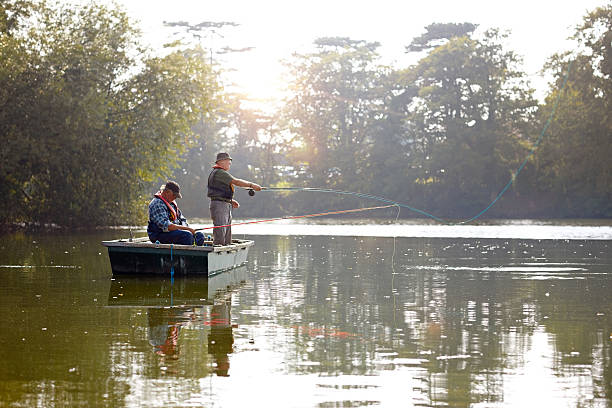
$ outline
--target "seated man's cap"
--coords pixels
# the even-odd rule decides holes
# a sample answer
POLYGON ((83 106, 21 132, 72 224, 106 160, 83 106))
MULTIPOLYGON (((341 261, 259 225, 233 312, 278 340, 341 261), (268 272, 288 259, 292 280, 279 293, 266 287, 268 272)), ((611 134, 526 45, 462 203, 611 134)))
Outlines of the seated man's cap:
POLYGON ((165 189, 168 189, 172 191, 178 198, 182 198, 182 196, 180 193, 180 188, 179 184, 173 181, 167 181, 165 185, 165 189))

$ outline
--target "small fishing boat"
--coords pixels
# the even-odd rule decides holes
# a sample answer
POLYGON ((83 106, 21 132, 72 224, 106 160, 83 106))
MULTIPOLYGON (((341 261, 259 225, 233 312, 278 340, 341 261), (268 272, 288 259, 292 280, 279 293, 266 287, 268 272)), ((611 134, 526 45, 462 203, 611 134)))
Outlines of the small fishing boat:
POLYGON ((249 248, 255 241, 234 239, 231 245, 219 246, 213 246, 211 241, 205 241, 203 246, 151 243, 147 237, 132 239, 121 239, 101 242, 107 247, 113 274, 151 275, 168 275, 175 274, 180 275, 197 274, 207 276, 211 276, 242 265, 246 262, 249 248))

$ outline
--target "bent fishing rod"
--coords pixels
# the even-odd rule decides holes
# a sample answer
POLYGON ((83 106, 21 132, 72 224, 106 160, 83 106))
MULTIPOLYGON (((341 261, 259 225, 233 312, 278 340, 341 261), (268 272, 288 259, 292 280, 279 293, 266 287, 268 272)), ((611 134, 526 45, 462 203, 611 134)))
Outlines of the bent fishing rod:
MULTIPOLYGON (((332 193, 342 195, 352 195, 360 198, 371 199, 382 202, 387 203, 387 206, 369 207, 356 209, 336 211, 321 213, 296 216, 290 216, 282 217, 266 220, 261 220, 232 224, 195 229, 196 231, 201 230, 219 228, 240 225, 274 221, 281 220, 313 217, 363 211, 386 208, 390 207, 405 208, 445 224, 457 224, 443 219, 427 212, 399 202, 382 197, 364 193, 346 191, 323 188, 307 187, 262 187, 260 192, 311 192, 332 193)), ((246 188, 250 197, 255 196, 255 190, 250 188, 246 188)), ((471 221, 469 220, 459 223, 460 224, 471 221)))
MULTIPOLYGON (((269 219, 249 221, 237 223, 195 229, 195 231, 199 231, 211 229, 222 228, 234 226, 252 224, 282 220, 317 217, 329 215, 333 215, 366 211, 371 210, 388 208, 397 206, 394 204, 389 205, 372 207, 368 207, 355 209, 342 210, 327 212, 310 214, 294 216, 288 216, 269 219)), ((250 190, 248 195, 254 196, 255 193, 254 190, 250 190)))
MULTIPOLYGON (((371 207, 374 208, 384 208, 393 206, 406 208, 412 211, 433 219, 439 222, 448 223, 448 222, 441 218, 424 211, 402 203, 382 197, 364 193, 354 192, 324 188, 308 187, 262 187, 261 192, 297 192, 304 191, 309 192, 332 193, 342 195, 352 195, 360 198, 371 199, 389 204, 388 206, 382 207, 371 207)), ((248 189, 248 193, 251 197, 255 195, 255 191, 252 189, 248 189)))

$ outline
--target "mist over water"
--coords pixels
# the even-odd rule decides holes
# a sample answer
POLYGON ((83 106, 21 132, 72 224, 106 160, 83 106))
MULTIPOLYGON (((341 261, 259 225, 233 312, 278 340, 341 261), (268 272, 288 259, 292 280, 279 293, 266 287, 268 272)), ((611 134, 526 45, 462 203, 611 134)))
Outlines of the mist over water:
POLYGON ((0 288, 0 342, 6 352, 0 370, 0 406, 110 406, 117 407, 192 406, 265 406, 269 407, 366 406, 606 407, 612 403, 612 245, 606 225, 532 225, 474 225, 466 238, 451 227, 436 227, 451 237, 382 236, 406 229, 428 231, 427 225, 374 225, 370 219, 356 225, 280 224, 285 233, 276 236, 268 230, 274 224, 255 224, 256 232, 234 232, 255 240, 247 266, 213 278, 136 278, 111 275, 107 252, 99 241, 128 236, 123 229, 83 234, 8 234, 0 237, 0 270, 4 281, 0 288), (511 226, 524 235, 520 239, 504 237, 511 226), (369 236, 347 236, 351 231, 368 232, 369 236), (553 231, 560 239, 542 239, 553 231))

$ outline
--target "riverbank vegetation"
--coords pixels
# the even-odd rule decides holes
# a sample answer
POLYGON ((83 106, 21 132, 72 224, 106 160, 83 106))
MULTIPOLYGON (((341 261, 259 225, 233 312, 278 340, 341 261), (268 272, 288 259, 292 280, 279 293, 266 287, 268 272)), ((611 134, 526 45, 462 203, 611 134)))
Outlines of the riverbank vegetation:
MULTIPOLYGON (((505 47, 506 34, 494 28, 482 31, 470 23, 429 24, 419 37, 406 40, 406 52, 415 54, 417 63, 403 68, 382 65, 377 43, 337 37, 316 39, 312 52, 294 55, 287 63, 290 80, 287 101, 274 113, 245 108, 241 96, 224 91, 202 48, 175 44, 160 56, 144 48, 135 26, 120 9, 91 4, 81 7, 50 7, 42 3, 13 0, 0 5, 0 155, 3 163, 0 173, 0 223, 26 222, 97 225, 143 223, 144 208, 161 179, 174 178, 183 186, 182 210, 189 216, 207 216, 206 177, 217 150, 228 150, 234 158, 232 174, 268 186, 322 187, 373 194, 410 205, 443 217, 468 218, 488 205, 515 173, 544 130, 557 98, 560 102, 539 146, 503 198, 486 215, 496 217, 612 217, 612 80, 612 5, 589 12, 573 34, 577 48, 551 56, 543 71, 553 79, 543 103, 538 101, 517 53, 505 47), (567 86, 561 86, 568 72, 567 86)), ((359 204, 342 196, 297 193, 282 196, 262 192, 240 209, 240 216, 267 216, 311 212, 359 204)))
POLYGON ((87 226, 136 222, 143 219, 143 195, 155 181, 169 173, 195 136, 192 127, 212 110, 218 89, 214 76, 199 49, 169 51, 161 58, 144 48, 138 32, 122 10, 92 3, 78 7, 23 1, 8 1, 0 5, 0 155, 2 166, 0 173, 0 223, 29 222, 87 226))

